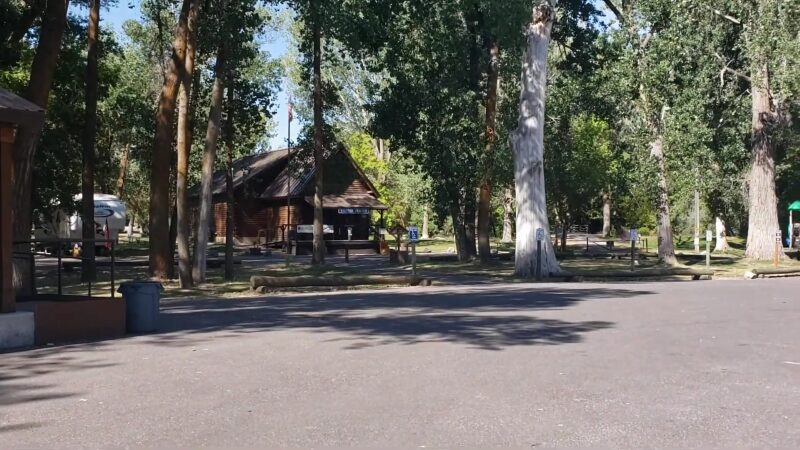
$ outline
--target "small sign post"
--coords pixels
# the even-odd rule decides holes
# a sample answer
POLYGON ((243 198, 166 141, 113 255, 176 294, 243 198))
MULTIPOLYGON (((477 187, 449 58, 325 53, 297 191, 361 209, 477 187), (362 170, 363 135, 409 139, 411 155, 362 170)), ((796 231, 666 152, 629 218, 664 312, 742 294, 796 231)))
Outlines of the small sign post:
POLYGON ((630 233, 631 257, 630 270, 634 272, 636 257, 636 243, 638 239, 638 230, 634 228, 630 228, 630 233))
POLYGON ((544 239, 544 228, 537 228, 536 233, 537 250, 536 271, 536 280, 541 281, 542 249, 542 242, 544 239))
POLYGON ((409 240, 411 244, 411 248, 412 254, 411 253, 412 269, 412 275, 417 275, 416 264, 416 244, 419 238, 419 232, 417 226, 411 226, 408 230, 408 234, 409 240))
POLYGON ((349 263, 349 251, 350 247, 348 242, 352 240, 352 226, 347 226, 347 236, 348 244, 345 244, 345 261, 348 265, 349 263))
POLYGON ((775 239, 774 255, 773 264, 776 269, 779 265, 780 253, 782 245, 781 242, 782 237, 782 233, 780 230, 776 232, 775 239))
POLYGON ((711 251, 710 248, 710 244, 713 239, 713 234, 711 230, 707 230, 706 233, 706 268, 710 267, 710 255, 711 251))

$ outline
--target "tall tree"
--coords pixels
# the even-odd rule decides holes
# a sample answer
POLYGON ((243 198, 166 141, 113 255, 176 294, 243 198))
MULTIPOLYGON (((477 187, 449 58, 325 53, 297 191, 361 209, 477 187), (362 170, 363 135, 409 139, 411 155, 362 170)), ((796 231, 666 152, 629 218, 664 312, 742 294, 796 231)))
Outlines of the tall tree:
POLYGON ((151 163, 149 223, 149 269, 152 276, 161 279, 168 279, 172 268, 173 257, 170 239, 170 170, 172 159, 172 148, 174 137, 174 118, 181 78, 184 70, 189 31, 188 18, 192 3, 199 0, 183 0, 173 42, 171 54, 166 63, 163 82, 156 113, 155 134, 151 163))
POLYGON ((666 71, 664 67, 665 56, 661 49, 679 50, 672 41, 654 50, 653 40, 675 22, 673 17, 679 6, 657 0, 642 0, 622 2, 622 7, 617 7, 612 0, 603 0, 619 21, 632 66, 628 75, 636 87, 631 99, 634 103, 638 121, 642 123, 643 134, 647 134, 647 145, 650 157, 655 168, 655 202, 657 217, 658 253, 660 262, 670 265, 677 265, 674 247, 670 201, 670 192, 665 151, 665 137, 670 99, 659 95, 665 88, 664 77, 659 77, 666 71))
POLYGON ((189 288, 193 286, 192 273, 192 265, 189 240, 190 228, 190 209, 188 197, 188 178, 190 151, 192 146, 191 108, 191 95, 197 44, 197 25, 200 3, 192 1, 187 19, 187 45, 184 69, 182 73, 179 95, 177 150, 176 193, 177 246, 178 254, 178 271, 181 288, 189 288))
MULTIPOLYGON (((44 12, 37 46, 30 72, 30 77, 24 95, 26 99, 47 110, 50 90, 59 55, 59 51, 66 23, 68 4, 68 0, 55 0, 47 2, 44 12)), ((22 241, 30 240, 32 221, 32 179, 34 154, 41 130, 29 127, 22 127, 18 130, 14 152, 14 200, 13 204, 14 218, 14 239, 22 241)), ((31 294, 34 287, 30 283, 31 277, 29 272, 32 268, 26 260, 14 259, 14 286, 20 294, 31 294)), ((16 251, 29 252, 29 246, 22 245, 16 251)))
POLYGON ((522 82, 518 126, 512 137, 512 146, 514 151, 517 216, 515 264, 515 272, 517 276, 529 278, 536 274, 537 259, 540 261, 542 277, 549 277, 561 272, 549 235, 549 222, 547 211, 544 171, 544 122, 547 68, 547 57, 553 23, 555 19, 555 10, 547 0, 533 8, 533 19, 527 30, 527 45, 523 63, 522 82), (536 241, 536 229, 543 229, 545 237, 542 243, 540 256, 536 241))
POLYGON ((314 86, 313 101, 314 141, 314 150, 313 154, 315 171, 314 172, 314 201, 313 244, 312 265, 318 265, 324 264, 326 248, 324 242, 323 217, 324 153, 323 130, 324 126, 321 70, 322 46, 321 14, 319 0, 311 0, 311 22, 313 46, 313 82, 314 86))
POLYGON ((235 82, 233 72, 229 70, 227 94, 227 114, 225 126, 226 167, 225 171, 226 175, 226 225, 224 277, 226 281, 230 281, 234 279, 233 261, 234 241, 234 219, 235 197, 233 182, 233 151, 235 134, 234 117, 235 104, 234 99, 235 82))
POLYGON ((800 51, 800 9, 788 2, 777 0, 732 0, 725 5, 728 9, 717 10, 720 20, 727 20, 731 26, 741 27, 741 48, 745 57, 749 74, 752 104, 751 141, 751 165, 748 177, 749 207, 749 220, 746 256, 757 260, 767 260, 772 258, 774 251, 774 235, 780 231, 775 180, 776 176, 776 142, 781 131, 787 128, 791 102, 800 97, 800 65, 797 61, 800 51))
POLYGON ((479 190, 478 213, 478 250, 481 262, 485 263, 489 260, 491 252, 490 248, 489 229, 490 214, 492 195, 493 161, 495 157, 495 148, 497 136, 497 109, 499 78, 499 46, 491 35, 487 40, 486 45, 489 55, 486 103, 485 112, 485 139, 484 162, 485 166, 479 190))
POLYGON ((99 44, 100 0, 89 0, 89 17, 87 31, 87 61, 85 97, 85 121, 83 145, 82 196, 82 235, 84 242, 82 249, 82 281, 92 281, 95 277, 95 253, 96 243, 93 241, 96 237, 94 206, 96 145, 97 124, 98 84, 98 51, 99 44))
MULTIPOLYGON (((228 53, 228 44, 227 35, 222 35, 219 41, 214 70, 214 80, 211 95, 211 101, 203 157, 201 178, 200 211, 198 219, 197 240, 195 248, 195 264, 193 270, 194 283, 203 284, 206 280, 207 250, 209 238, 209 226, 212 220, 213 208, 213 200, 212 185, 217 149, 221 126, 223 102, 225 88, 226 68, 228 53)), ((221 11, 225 11, 225 0, 221 0, 221 11)), ((227 31, 227 26, 223 25, 222 29, 227 31)))

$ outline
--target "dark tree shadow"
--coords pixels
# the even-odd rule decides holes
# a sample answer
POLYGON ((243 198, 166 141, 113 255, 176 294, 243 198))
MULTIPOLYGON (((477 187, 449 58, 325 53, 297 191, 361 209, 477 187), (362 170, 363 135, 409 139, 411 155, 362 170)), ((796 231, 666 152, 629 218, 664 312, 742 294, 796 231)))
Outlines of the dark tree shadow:
MULTIPOLYGON (((57 347, 50 347, 33 350, 28 352, 12 354, 0 354, 0 408, 14 404, 34 402, 73 397, 81 392, 60 391, 58 386, 38 381, 38 377, 50 374, 55 372, 100 369, 113 366, 99 358, 88 359, 71 354, 91 348, 100 348, 106 343, 91 343, 57 347)), ((8 427, 0 427, 0 432, 13 430, 8 427)))
MULTIPOLYGON (((580 302, 641 297, 652 293, 644 290, 594 288, 570 289, 507 285, 487 287, 475 286, 455 289, 402 290, 298 295, 274 298, 262 297, 227 300, 176 300, 162 304, 161 328, 158 333, 138 337, 135 341, 121 341, 135 345, 191 346, 210 339, 235 339, 245 333, 264 333, 294 329, 332 335, 324 342, 341 342, 347 351, 385 345, 423 345, 429 343, 451 343, 484 350, 499 351, 512 346, 554 345, 580 343, 586 333, 613 327, 611 322, 601 320, 572 322, 558 319, 537 317, 536 312, 568 309, 580 302)), ((12 354, 0 354, 0 409, 9 405, 65 398, 82 394, 61 388, 39 378, 55 372, 100 369, 114 365, 104 360, 102 349, 120 341, 105 341, 43 348, 12 354), (86 350, 101 350, 88 357, 86 350)), ((4 432, 39 424, 23 424, 0 429, 4 432)))
POLYGON ((549 345, 580 342, 584 333, 611 327, 613 323, 601 321, 577 322, 539 318, 533 315, 536 311, 565 309, 582 301, 607 298, 628 298, 650 294, 646 291, 623 289, 542 289, 519 286, 505 286, 502 290, 473 288, 450 291, 394 291, 282 297, 198 301, 173 301, 162 308, 161 333, 149 336, 149 342, 168 345, 190 345, 207 332, 227 331, 226 337, 241 333, 301 329, 317 332, 339 332, 347 335, 335 339, 351 341, 348 350, 393 343, 416 344, 431 342, 451 342, 488 350, 501 350, 505 347, 524 345, 549 345))

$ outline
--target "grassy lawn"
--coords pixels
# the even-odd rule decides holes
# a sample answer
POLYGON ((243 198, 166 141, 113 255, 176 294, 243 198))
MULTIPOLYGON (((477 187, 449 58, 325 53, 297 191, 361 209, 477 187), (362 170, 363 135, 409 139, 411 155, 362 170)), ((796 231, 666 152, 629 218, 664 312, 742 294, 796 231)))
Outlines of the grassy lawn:
MULTIPOLYGON (((234 266, 235 279, 231 281, 224 281, 224 268, 208 268, 206 284, 189 289, 181 289, 176 279, 163 283, 165 290, 163 294, 164 299, 195 297, 200 298, 221 298, 253 295, 249 289, 251 275, 282 276, 338 276, 370 273, 370 269, 339 265, 313 267, 306 263, 293 262, 288 268, 281 261, 264 267, 254 264, 238 264, 234 266)), ((437 274, 494 279, 500 281, 515 281, 513 258, 495 259, 488 264, 482 265, 476 261, 463 263, 455 261, 419 261, 418 268, 421 274, 435 277, 437 274)), ((744 242, 737 238, 730 238, 731 249, 726 255, 713 254, 711 264, 715 278, 729 278, 740 279, 751 269, 772 268, 772 262, 753 262, 743 258, 744 242)), ((566 255, 573 255, 561 258, 561 266, 565 271, 583 273, 629 270, 631 262, 627 259, 593 258, 582 257, 586 245, 576 240, 570 242, 566 255)), ((677 240, 676 247, 681 267, 705 269, 705 256, 694 254, 692 240, 677 240)), ((117 266, 115 272, 115 290, 124 281, 148 279, 147 266, 117 266)), ((80 270, 62 273, 63 294, 84 295, 88 293, 88 285, 80 281, 80 270)), ((57 273, 51 265, 51 270, 37 272, 37 287, 40 293, 57 293, 57 273)), ((110 271, 108 267, 98 267, 98 280, 92 284, 92 295, 111 297, 110 271)), ((118 249, 118 258, 139 258, 147 256, 146 239, 138 242, 122 243, 118 249)), ((421 240, 417 247, 419 253, 447 253, 455 248, 451 240, 421 240)), ((644 271, 656 267, 656 254, 652 252, 643 252, 636 270, 644 271)), ((503 253, 513 249, 513 244, 502 244, 494 241, 491 247, 503 253)), ((787 259, 780 262, 780 267, 800 268, 800 261, 787 259)), ((211 252, 224 253, 224 247, 220 245, 211 245, 211 252)), ((405 272, 409 268, 397 267, 398 272, 405 272)), ((650 242, 654 242, 655 238, 649 237, 650 242)))

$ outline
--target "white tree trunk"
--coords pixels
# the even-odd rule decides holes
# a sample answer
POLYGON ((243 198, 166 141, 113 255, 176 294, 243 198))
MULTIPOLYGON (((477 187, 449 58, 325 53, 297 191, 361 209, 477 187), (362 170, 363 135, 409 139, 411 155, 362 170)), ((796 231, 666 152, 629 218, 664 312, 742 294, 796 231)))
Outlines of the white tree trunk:
POLYGON ((651 155, 656 161, 657 165, 658 187, 657 199, 658 205, 658 253, 660 262, 670 265, 677 265, 677 260, 675 255, 673 238, 671 224, 671 218, 669 200, 669 193, 666 172, 666 166, 663 145, 663 137, 659 134, 655 140, 651 144, 651 155))
POLYGON ((541 270, 542 278, 561 273, 549 235, 549 223, 547 214, 543 156, 544 146, 544 121, 547 69, 547 52, 555 14, 552 6, 546 1, 533 8, 533 20, 527 30, 527 45, 523 62, 522 83, 522 90, 520 98, 520 114, 517 128, 512 135, 511 142, 514 155, 517 211, 516 216, 516 232, 515 275, 522 277, 532 277, 536 274, 537 256, 536 229, 544 229, 545 237, 542 243, 541 270))
POLYGON ((725 225, 720 217, 716 217, 715 222, 716 243, 715 245, 714 252, 720 252, 725 253, 729 248, 725 229, 725 225))
POLYGON ((424 207, 423 218, 423 220, 421 234, 421 238, 424 239, 429 239, 429 222, 428 207, 426 204, 424 207))
POLYGON ((777 199, 775 189, 774 147, 769 135, 768 122, 774 118, 769 91, 769 72, 765 63, 755 74, 751 89, 752 105, 751 168, 748 181, 749 195, 749 223, 745 257, 760 260, 772 260, 775 249, 775 234, 780 231, 777 208, 777 199))
POLYGON ((515 200, 512 189, 506 188, 504 192, 503 207, 504 211, 503 216, 503 223, 502 242, 512 242, 514 238, 513 235, 513 228, 514 212, 513 205, 515 200))

